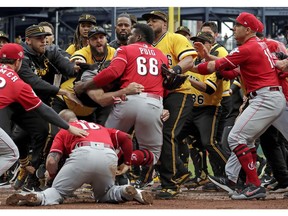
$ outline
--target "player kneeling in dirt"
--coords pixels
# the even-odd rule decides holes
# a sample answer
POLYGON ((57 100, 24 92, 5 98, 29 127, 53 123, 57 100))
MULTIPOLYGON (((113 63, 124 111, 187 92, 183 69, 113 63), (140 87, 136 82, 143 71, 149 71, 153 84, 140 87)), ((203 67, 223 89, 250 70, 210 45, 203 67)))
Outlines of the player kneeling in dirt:
POLYGON ((71 125, 85 130, 90 134, 84 138, 71 135, 64 130, 60 130, 55 137, 46 162, 46 168, 50 178, 55 177, 52 187, 40 192, 27 193, 23 194, 19 193, 14 194, 8 197, 6 201, 6 205, 54 205, 63 203, 64 199, 72 195, 74 191, 86 183, 91 185, 95 201, 101 203, 120 203, 135 200, 142 204, 152 204, 153 200, 153 196, 149 192, 137 189, 130 185, 116 186, 114 182, 117 169, 117 165, 118 157, 114 150, 115 146, 127 146, 127 150, 132 154, 132 141, 129 135, 119 130, 107 128, 95 123, 77 119, 75 113, 70 110, 63 110, 58 114, 71 125), (63 166, 57 174, 58 164, 62 156, 69 155, 63 166))

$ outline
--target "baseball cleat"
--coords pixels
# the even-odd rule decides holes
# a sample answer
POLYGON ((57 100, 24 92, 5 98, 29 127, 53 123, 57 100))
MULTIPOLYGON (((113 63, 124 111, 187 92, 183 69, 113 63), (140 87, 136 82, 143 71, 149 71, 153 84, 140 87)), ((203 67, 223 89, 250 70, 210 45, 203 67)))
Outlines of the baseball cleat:
POLYGON ((209 180, 217 186, 221 188, 229 193, 232 193, 235 189, 236 183, 234 183, 227 178, 225 177, 208 176, 209 180))
POLYGON ((140 203, 145 205, 149 205, 153 204, 153 197, 152 193, 147 191, 136 189, 137 190, 137 194, 134 196, 134 200, 135 200, 140 203))
POLYGON ((18 194, 13 194, 9 196, 6 200, 6 204, 9 205, 15 206, 20 205, 40 205, 42 200, 38 199, 37 194, 30 193, 28 194, 24 194, 16 193, 18 194))
POLYGON ((236 200, 246 200, 257 199, 257 200, 266 198, 266 192, 265 188, 261 186, 258 187, 252 184, 247 187, 241 192, 238 194, 233 194, 231 197, 231 199, 236 200))
POLYGON ((196 188, 204 185, 209 182, 208 178, 195 177, 195 178, 190 179, 184 183, 184 186, 188 189, 192 188, 196 188))
POLYGON ((174 180, 178 186, 182 185, 183 184, 189 180, 189 178, 192 174, 189 170, 188 172, 180 176, 176 176, 174 180))
POLYGON ((288 186, 287 184, 285 185, 277 183, 273 186, 275 187, 268 188, 267 186, 267 190, 268 189, 270 193, 283 193, 288 192, 288 186))
POLYGON ((152 204, 153 202, 153 196, 150 192, 138 189, 130 185, 126 187, 125 188, 124 193, 123 195, 126 199, 131 201, 134 200, 135 200, 140 203, 146 205, 152 204))
POLYGON ((178 188, 173 189, 163 188, 160 192, 156 194, 156 198, 159 199, 171 199, 178 195, 180 192, 180 188, 176 187, 178 188))

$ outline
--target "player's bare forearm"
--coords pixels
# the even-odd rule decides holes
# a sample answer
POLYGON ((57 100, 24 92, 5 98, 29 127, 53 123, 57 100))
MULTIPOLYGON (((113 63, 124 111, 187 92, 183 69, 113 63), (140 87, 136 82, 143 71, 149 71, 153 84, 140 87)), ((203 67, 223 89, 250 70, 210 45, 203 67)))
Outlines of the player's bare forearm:
POLYGON ((85 82, 79 81, 74 84, 74 90, 77 95, 81 95, 83 93, 88 91, 86 90, 94 89, 98 88, 97 87, 94 81, 93 80, 93 79, 90 80, 85 82))
POLYGON ((57 173, 58 169, 58 165, 61 158, 61 154, 57 152, 52 152, 48 154, 46 162, 46 169, 48 172, 50 176, 51 177, 55 176, 57 173))
POLYGON ((181 68, 182 69, 182 73, 184 73, 190 70, 191 66, 191 62, 193 62, 193 57, 191 56, 186 56, 185 58, 180 61, 177 65, 179 65, 181 68))
POLYGON ((198 90, 202 92, 205 92, 206 90, 206 84, 203 82, 201 82, 197 80, 192 76, 189 76, 189 80, 192 86, 198 90))
POLYGON ((115 98, 125 98, 126 95, 137 94, 142 92, 143 90, 144 92, 144 86, 135 82, 132 82, 126 87, 117 91, 111 92, 104 92, 102 89, 90 90, 87 91, 88 96, 94 101, 99 104, 103 107, 114 104, 115 102, 115 98))
POLYGON ((288 59, 283 59, 285 60, 280 60, 276 61, 276 67, 283 72, 288 72, 288 59))

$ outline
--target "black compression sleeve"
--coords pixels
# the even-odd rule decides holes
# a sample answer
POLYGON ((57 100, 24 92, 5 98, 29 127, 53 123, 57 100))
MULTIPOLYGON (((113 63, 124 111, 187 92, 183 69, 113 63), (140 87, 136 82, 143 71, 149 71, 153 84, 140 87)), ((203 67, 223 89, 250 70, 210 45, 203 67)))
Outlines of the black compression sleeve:
POLYGON ((67 130, 69 128, 69 124, 60 117, 58 115, 52 108, 43 103, 40 106, 33 110, 37 113, 44 119, 53 124, 59 127, 67 130))

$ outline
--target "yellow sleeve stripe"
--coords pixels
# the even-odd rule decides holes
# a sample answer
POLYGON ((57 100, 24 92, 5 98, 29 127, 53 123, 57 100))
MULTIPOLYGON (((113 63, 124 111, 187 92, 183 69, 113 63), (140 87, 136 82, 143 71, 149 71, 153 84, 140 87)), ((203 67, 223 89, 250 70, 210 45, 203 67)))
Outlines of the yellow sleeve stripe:
POLYGON ((195 49, 190 49, 186 50, 180 53, 178 57, 179 62, 180 61, 186 57, 187 56, 192 56, 194 58, 198 56, 197 51, 196 53, 195 49))

